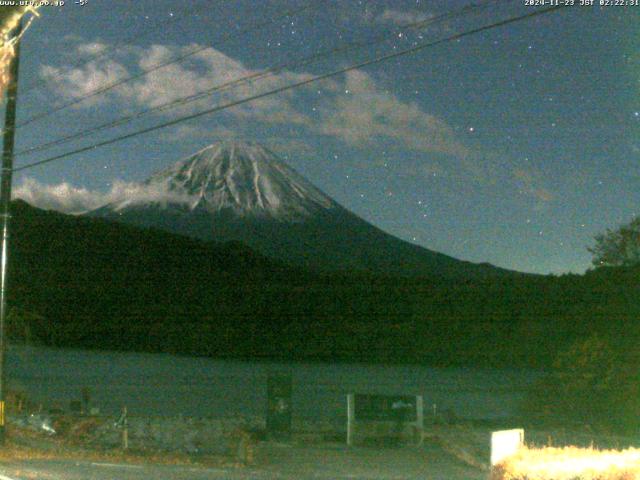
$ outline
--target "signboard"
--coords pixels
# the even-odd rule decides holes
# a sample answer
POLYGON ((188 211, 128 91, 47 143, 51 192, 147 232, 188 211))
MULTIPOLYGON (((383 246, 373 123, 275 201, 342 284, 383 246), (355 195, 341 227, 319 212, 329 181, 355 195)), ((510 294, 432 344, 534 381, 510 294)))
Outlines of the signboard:
POLYGON ((415 422, 417 419, 416 396, 400 395, 357 394, 354 397, 355 419, 359 421, 381 421, 406 422, 415 422))
POLYGON ((402 432, 407 426, 414 434, 419 445, 422 441, 424 419, 423 414, 423 396, 401 395, 357 394, 347 394, 347 445, 353 445, 356 428, 356 424, 362 424, 380 422, 391 422, 396 424, 396 432, 402 432))

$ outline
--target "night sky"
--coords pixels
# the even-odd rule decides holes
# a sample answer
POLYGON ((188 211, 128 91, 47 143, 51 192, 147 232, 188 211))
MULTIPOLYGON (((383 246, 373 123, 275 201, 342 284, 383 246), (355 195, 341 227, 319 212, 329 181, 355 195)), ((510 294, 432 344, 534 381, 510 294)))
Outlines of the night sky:
MULTIPOLYGON (((589 246, 595 234, 632 220, 640 203, 640 7, 598 6, 564 9, 456 40, 290 91, 21 172, 15 178, 16 192, 40 206, 74 212, 100 205, 133 183, 217 140, 234 138, 260 141, 341 204, 377 226, 405 240, 460 258, 528 272, 551 273, 582 272, 590 266, 589 246)), ((404 30, 401 26, 458 11, 470 1, 279 1, 231 0, 227 1, 91 0, 83 7, 69 0, 64 7, 43 7, 22 43, 18 123, 77 99, 102 86, 195 51, 193 55, 17 129, 18 151, 150 108, 277 65, 289 65, 268 78, 222 91, 181 107, 151 113, 133 122, 35 154, 16 156, 17 167, 41 159, 372 58, 533 11, 523 0, 493 2, 450 19, 404 30), (307 65, 295 66, 296 60, 357 41, 362 46, 307 65)))

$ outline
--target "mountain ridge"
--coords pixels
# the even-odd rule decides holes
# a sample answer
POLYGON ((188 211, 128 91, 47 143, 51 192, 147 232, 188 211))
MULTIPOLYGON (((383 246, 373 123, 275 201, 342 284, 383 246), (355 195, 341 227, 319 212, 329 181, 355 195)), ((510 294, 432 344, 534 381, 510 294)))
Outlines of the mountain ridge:
POLYGON ((433 275, 472 277, 516 273, 487 264, 474 264, 406 242, 378 228, 343 207, 282 161, 271 151, 256 143, 228 142, 210 145, 148 178, 143 185, 165 192, 168 200, 136 202, 127 199, 111 203, 92 211, 90 215, 145 227, 153 227, 204 240, 227 241, 240 241, 267 256, 309 269, 325 271, 359 270, 385 274, 414 276, 433 275))

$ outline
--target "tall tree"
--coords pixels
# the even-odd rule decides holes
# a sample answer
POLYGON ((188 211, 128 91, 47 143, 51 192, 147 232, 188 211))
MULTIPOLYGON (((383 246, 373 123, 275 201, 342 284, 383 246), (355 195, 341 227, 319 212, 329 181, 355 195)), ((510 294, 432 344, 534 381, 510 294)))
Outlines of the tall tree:
POLYGON ((640 264, 640 217, 636 217, 629 223, 621 226, 614 230, 607 229, 605 233, 597 235, 595 238, 596 243, 594 247, 588 249, 593 255, 593 263, 596 267, 605 266, 630 266, 640 264))

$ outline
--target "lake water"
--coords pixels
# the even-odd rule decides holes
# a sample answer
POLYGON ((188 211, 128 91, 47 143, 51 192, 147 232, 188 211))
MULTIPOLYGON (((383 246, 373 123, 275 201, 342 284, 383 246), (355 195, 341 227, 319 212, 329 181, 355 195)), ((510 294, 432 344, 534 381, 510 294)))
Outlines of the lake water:
POLYGON ((357 364, 318 364, 227 361, 160 354, 125 353, 72 350, 37 347, 10 346, 7 353, 7 374, 10 387, 22 389, 32 401, 66 407, 71 400, 80 400, 82 387, 90 388, 92 403, 105 413, 116 413, 125 405, 133 415, 153 415, 213 417, 232 416, 263 416, 265 411, 267 378, 270 374, 289 373, 293 380, 293 418, 344 424, 346 416, 346 393, 363 393, 423 395, 427 418, 435 404, 438 412, 451 411, 459 418, 474 419, 498 419, 513 416, 526 388, 540 373, 533 371, 460 368, 433 368, 418 366, 388 366, 357 364))

